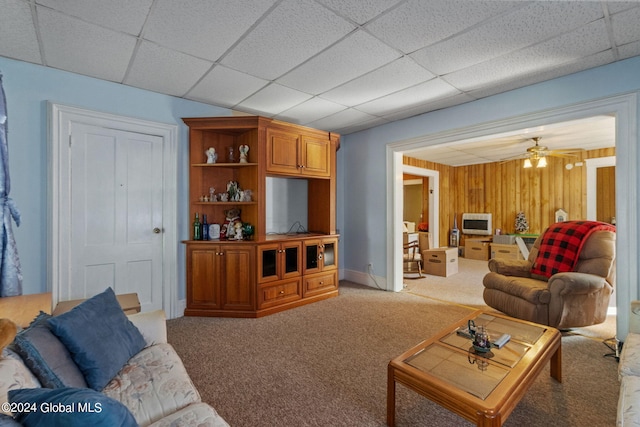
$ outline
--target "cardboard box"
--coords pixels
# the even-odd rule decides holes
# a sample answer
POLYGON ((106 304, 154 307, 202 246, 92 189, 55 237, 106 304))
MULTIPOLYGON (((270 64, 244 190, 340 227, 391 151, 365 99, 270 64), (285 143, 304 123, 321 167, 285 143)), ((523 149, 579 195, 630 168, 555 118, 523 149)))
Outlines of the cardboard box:
POLYGON ((426 250, 422 252, 424 269, 424 273, 440 276, 447 277, 458 272, 458 248, 454 247, 451 248, 446 247, 442 248, 437 248, 426 250))
MULTIPOLYGON (((141 306, 138 297, 136 293, 131 293, 127 294, 116 295, 117 299, 126 315, 133 314, 141 312, 141 306)), ((63 301, 58 303, 52 314, 55 316, 67 312, 87 299, 79 299, 77 300, 63 301)))
POLYGON ((425 250, 434 248, 432 235, 428 232, 418 232, 419 238, 419 245, 421 252, 425 250))
POLYGON ((490 254, 490 240, 484 239, 465 239, 465 258, 469 259, 484 260, 488 261, 490 254))
POLYGON ((490 243, 491 259, 504 259, 519 260, 523 260, 524 258, 518 246, 514 244, 502 244, 490 243))

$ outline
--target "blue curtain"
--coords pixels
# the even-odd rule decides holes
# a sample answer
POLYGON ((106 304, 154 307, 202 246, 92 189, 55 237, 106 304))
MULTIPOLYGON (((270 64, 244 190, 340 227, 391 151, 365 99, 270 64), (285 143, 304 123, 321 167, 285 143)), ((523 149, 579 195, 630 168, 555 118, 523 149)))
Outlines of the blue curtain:
POLYGON ((0 74, 0 188, 0 215, 2 215, 2 226, 0 230, 0 297, 22 295, 22 273, 16 244, 12 229, 12 218, 18 227, 20 224, 20 215, 12 199, 8 198, 10 190, 10 181, 8 155, 7 123, 8 121, 6 99, 2 79, 2 74, 0 74))

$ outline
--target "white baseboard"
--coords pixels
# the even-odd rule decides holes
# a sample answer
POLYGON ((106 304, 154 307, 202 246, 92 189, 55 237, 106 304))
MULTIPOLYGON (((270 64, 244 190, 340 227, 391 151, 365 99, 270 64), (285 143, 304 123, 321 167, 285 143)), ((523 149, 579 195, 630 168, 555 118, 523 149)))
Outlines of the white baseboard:
POLYGON ((363 272, 352 270, 344 269, 343 271, 344 279, 353 282, 375 288, 384 290, 388 290, 386 278, 363 272))
POLYGON ((172 317, 169 318, 179 318, 184 316, 184 312, 186 308, 186 299, 182 299, 177 301, 176 306, 174 311, 173 309, 172 317))

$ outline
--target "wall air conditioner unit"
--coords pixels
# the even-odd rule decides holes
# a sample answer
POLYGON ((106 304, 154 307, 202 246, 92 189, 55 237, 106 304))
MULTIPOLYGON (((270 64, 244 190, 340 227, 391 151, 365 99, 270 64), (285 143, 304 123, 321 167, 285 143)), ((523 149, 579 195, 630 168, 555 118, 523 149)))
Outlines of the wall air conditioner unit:
POLYGON ((492 222, 492 213, 462 213, 462 233, 472 235, 493 235, 492 222))

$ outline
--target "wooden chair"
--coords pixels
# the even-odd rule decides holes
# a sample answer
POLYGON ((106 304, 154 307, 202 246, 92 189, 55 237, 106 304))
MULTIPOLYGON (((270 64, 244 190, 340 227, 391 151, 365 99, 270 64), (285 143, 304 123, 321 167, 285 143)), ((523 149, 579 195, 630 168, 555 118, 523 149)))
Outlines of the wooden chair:
POLYGON ((422 257, 420 251, 419 242, 415 241, 411 241, 403 245, 403 269, 404 277, 410 279, 415 279, 423 277, 422 272, 422 257), (405 276, 409 273, 415 274, 414 263, 418 271, 418 277, 413 276, 409 277, 405 276))

